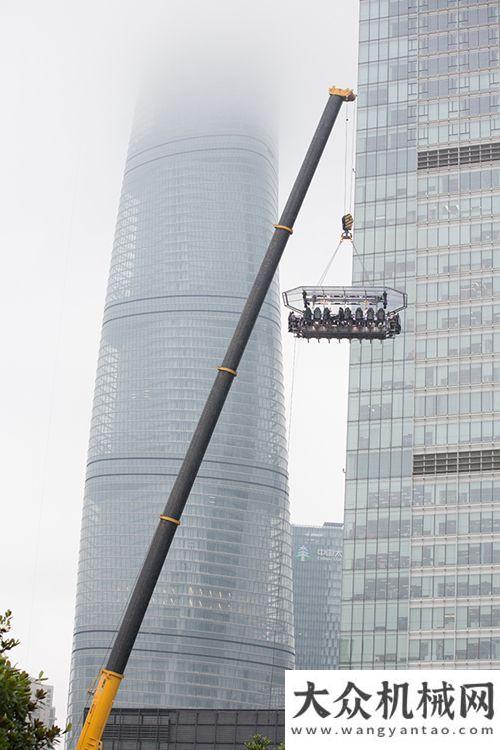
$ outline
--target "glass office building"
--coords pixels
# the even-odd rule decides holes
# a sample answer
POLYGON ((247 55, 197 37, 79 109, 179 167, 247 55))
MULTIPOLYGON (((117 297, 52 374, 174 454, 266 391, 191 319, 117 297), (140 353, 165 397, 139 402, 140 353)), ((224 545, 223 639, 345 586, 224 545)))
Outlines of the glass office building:
POLYGON ((500 92, 498 2, 468 2, 464 0, 361 0, 357 140, 356 241, 366 272, 354 261, 354 283, 367 278, 407 291, 410 305, 404 316, 404 334, 393 341, 367 346, 351 345, 341 655, 343 667, 394 668, 409 666, 500 667, 500 92))
MULTIPOLYGON (((272 126, 246 91, 247 110, 240 99, 206 88, 193 95, 159 96, 156 108, 144 103, 138 107, 126 164, 109 279, 95 390, 82 525, 70 691, 70 719, 78 729, 93 681, 105 659, 132 586, 244 302, 270 238, 277 215, 277 153, 272 126)), ((117 707, 234 708, 271 708, 283 705, 284 668, 293 667, 293 631, 291 553, 278 282, 276 278, 265 302, 200 472, 135 646, 116 703, 117 707)))
POLYGON ((292 525, 293 593, 295 637, 295 669, 338 669, 340 622, 340 597, 341 589, 343 525, 339 523, 326 523, 321 526, 292 525))

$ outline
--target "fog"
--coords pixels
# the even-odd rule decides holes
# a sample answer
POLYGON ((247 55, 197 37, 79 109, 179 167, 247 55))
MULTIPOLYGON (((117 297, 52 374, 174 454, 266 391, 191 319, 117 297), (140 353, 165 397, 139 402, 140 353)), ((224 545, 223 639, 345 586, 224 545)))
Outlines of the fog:
MULTIPOLYGON (((1 456, 0 609, 13 609, 15 634, 22 642, 14 654, 18 665, 35 675, 42 669, 54 686, 58 721, 65 722, 81 509, 92 394, 106 282, 128 138, 137 94, 152 75, 166 98, 172 85, 185 91, 186 101, 201 101, 208 95, 238 97, 243 112, 255 111, 257 101, 279 119, 280 161, 280 207, 284 202, 332 86, 356 86, 357 2, 283 1, 272 3, 187 0, 183 2, 74 1, 18 2, 3 0, 0 30, 0 65, 3 97, 0 130, 1 168, 0 173, 2 276, 1 456), (222 73, 228 87, 222 92, 209 87, 222 73)), ((288 411, 291 405, 290 484, 293 521, 312 524, 342 519, 346 416, 348 344, 296 343, 283 330, 288 411)), ((349 153, 353 105, 343 109, 281 264, 281 289, 317 281, 337 245, 345 202, 346 110, 349 153)), ((327 279, 331 283, 349 283, 351 260, 348 246, 342 249, 327 279)))

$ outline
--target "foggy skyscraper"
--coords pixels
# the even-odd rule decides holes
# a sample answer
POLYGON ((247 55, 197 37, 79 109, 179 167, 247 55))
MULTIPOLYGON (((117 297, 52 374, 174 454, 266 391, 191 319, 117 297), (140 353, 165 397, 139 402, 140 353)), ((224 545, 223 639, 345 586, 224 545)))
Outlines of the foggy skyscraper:
MULTIPOLYGON (((70 694, 70 719, 78 729, 89 689, 101 667, 158 519, 277 218, 277 154, 273 121, 248 93, 231 96, 220 82, 176 93, 158 88, 152 106, 147 96, 137 110, 127 160, 110 271, 95 391, 82 528, 70 694)), ((258 321, 200 472, 134 649, 116 704, 120 707, 274 708, 283 702, 284 668, 293 667, 293 633, 287 467, 278 288, 276 278, 258 321)))

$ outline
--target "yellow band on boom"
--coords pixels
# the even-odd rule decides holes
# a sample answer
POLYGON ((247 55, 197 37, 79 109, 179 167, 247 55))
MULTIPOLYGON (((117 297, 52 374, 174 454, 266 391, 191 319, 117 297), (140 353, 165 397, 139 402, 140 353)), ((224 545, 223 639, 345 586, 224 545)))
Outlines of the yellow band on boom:
POLYGON ((160 519, 164 521, 166 521, 174 523, 176 525, 180 525, 181 523, 181 521, 172 517, 164 515, 160 515, 160 519))
POLYGON ((76 750, 99 750, 102 746, 101 741, 103 732, 111 710, 113 703, 121 682, 124 676, 106 669, 102 669, 99 676, 92 702, 79 738, 76 746, 76 750))
POLYGON ((277 224, 273 224, 274 228, 278 229, 282 229, 290 233, 291 234, 293 234, 293 228, 283 225, 277 224))
POLYGON ((230 374, 235 377, 237 376, 237 372, 234 370, 233 369, 221 366, 219 366, 218 365, 217 370, 221 372, 226 372, 230 374))

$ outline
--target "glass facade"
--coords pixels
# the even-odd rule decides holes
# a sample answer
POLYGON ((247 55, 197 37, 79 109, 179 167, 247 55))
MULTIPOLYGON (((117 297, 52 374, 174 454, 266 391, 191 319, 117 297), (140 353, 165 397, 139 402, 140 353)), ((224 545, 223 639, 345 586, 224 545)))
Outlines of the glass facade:
POLYGON ((306 526, 292 525, 293 584, 294 617, 295 631, 295 669, 338 669, 339 655, 340 611, 340 594, 341 590, 343 525, 339 523, 326 523, 322 526, 306 526))
MULTIPOLYGON (((209 91, 193 99, 162 97, 155 108, 143 103, 136 114, 125 171, 110 272, 94 398, 82 526, 68 718, 79 728, 89 689, 103 663, 150 540, 272 232, 277 213, 277 152, 270 123, 210 101, 209 91)), ((293 629, 290 531, 278 281, 277 277, 265 302, 200 472, 135 646, 116 703, 117 707, 268 708, 283 705, 284 668, 293 668, 293 629)))
POLYGON ((248 710, 210 710, 206 709, 194 710, 184 709, 176 710, 164 709, 113 709, 103 735, 103 750, 241 750, 245 743, 258 734, 270 739, 272 749, 284 741, 285 727, 284 710, 248 710))
MULTIPOLYGON (((343 585, 341 663, 346 668, 402 668, 406 666, 500 667, 500 457, 495 447, 500 439, 500 184, 499 2, 448 0, 360 0, 360 23, 355 240, 369 279, 407 291, 410 305, 404 316, 404 334, 394 341, 351 348, 343 585)), ((354 261, 354 283, 360 283, 363 269, 354 261)))

